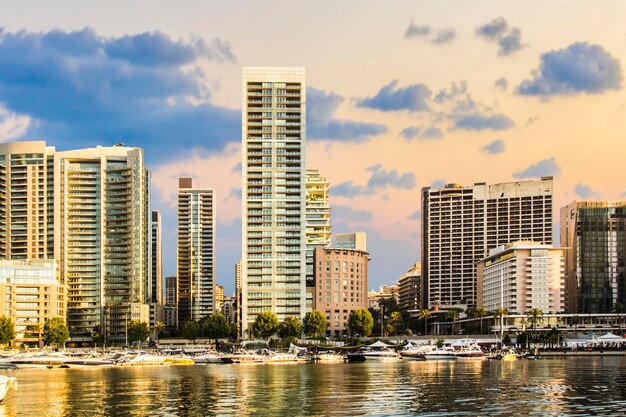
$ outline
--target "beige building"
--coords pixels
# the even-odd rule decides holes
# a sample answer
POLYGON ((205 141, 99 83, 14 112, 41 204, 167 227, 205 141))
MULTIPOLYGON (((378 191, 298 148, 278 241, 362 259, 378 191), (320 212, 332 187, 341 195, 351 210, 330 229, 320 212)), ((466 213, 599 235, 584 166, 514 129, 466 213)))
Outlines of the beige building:
POLYGON ((60 277, 67 287, 67 320, 73 341, 90 341, 95 325, 101 325, 109 343, 120 343, 125 341, 126 323, 134 313, 137 304, 147 304, 149 300, 150 264, 150 204, 149 193, 150 175, 144 164, 143 149, 120 146, 114 146, 58 152, 54 153, 54 217, 55 221, 54 248, 55 259, 60 260, 60 277))
POLYGON ((224 291, 224 287, 216 284, 215 287, 215 311, 220 314, 225 298, 224 291))
POLYGON ((489 249, 519 240, 526 240, 551 245, 553 237, 553 177, 545 177, 537 181, 523 181, 495 184, 477 183, 471 186, 463 186, 459 184, 450 184, 438 189, 427 187, 422 189, 422 271, 424 278, 424 307, 442 309, 476 307, 477 301, 476 262, 488 255, 489 249))
POLYGON ((335 247, 353 249, 363 251, 367 251, 366 236, 366 232, 353 232, 349 233, 339 233, 335 234, 334 239, 335 239, 334 246, 335 247))
POLYGON ((477 264, 477 284, 478 305, 492 311, 504 306, 510 314, 523 314, 533 308, 539 308, 545 313, 561 313, 565 310, 564 267, 564 250, 539 243, 518 241, 513 243, 493 249, 488 256, 480 260, 477 264))
POLYGON ((367 252, 353 249, 322 247, 316 247, 314 256, 316 281, 315 294, 316 300, 315 304, 317 309, 325 314, 329 327, 330 336, 340 336, 347 332, 347 324, 350 313, 354 310, 368 307, 367 301, 368 269, 369 256, 367 252))
POLYGON ((409 268, 409 270, 399 278, 397 286, 398 286, 398 304, 401 310, 407 311, 410 310, 420 310, 422 305, 422 284, 421 263, 417 262, 409 268))
POLYGON ((177 283, 178 295, 178 319, 181 324, 191 320, 199 320, 214 313, 215 309, 215 198, 213 189, 198 187, 191 178, 179 178, 178 207, 177 283))
POLYGON ((241 271, 242 285, 241 327, 246 337, 250 337, 250 327, 258 315, 266 311, 273 311, 281 322, 287 317, 304 318, 306 311, 306 195, 305 156, 306 134, 306 85, 304 68, 273 67, 269 68, 245 67, 243 71, 242 94, 242 259, 241 271))
POLYGON ((65 287, 57 282, 58 270, 56 261, 52 260, 35 259, 33 260, 0 260, 0 300, 5 300, 5 310, 3 314, 10 318, 15 323, 16 337, 15 342, 18 346, 24 343, 31 345, 41 345, 41 334, 45 321, 54 317, 66 318, 66 300, 65 287))
POLYGON ((380 302, 387 299, 395 298, 399 303, 399 293, 400 289, 399 285, 385 285, 380 287, 379 291, 372 290, 367 293, 368 299, 368 307, 373 309, 380 310, 380 302))

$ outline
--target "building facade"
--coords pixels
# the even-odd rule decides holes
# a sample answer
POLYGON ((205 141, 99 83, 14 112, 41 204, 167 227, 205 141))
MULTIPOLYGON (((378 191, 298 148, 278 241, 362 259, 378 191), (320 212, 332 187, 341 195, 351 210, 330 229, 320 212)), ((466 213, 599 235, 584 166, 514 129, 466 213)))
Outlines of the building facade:
POLYGON ((144 312, 149 300, 150 253, 150 204, 149 193, 150 175, 144 164, 143 149, 120 146, 114 146, 58 152, 54 153, 54 257, 60 260, 60 277, 67 287, 67 321, 73 341, 89 341, 96 325, 101 325, 109 342, 120 342, 124 341, 126 324, 138 304, 145 305, 144 312))
POLYGON ((354 249, 363 251, 367 251, 366 238, 366 232, 353 232, 351 233, 339 233, 334 235, 335 242, 333 246, 341 248, 354 249))
POLYGON ((525 242, 519 241, 490 250, 490 255, 482 259, 477 264, 477 285, 478 306, 493 311, 501 307, 505 307, 510 314, 523 314, 534 308, 539 308, 545 313, 562 313, 565 309, 565 277, 564 250, 535 242, 525 242))
POLYGON ((178 302, 177 278, 175 275, 166 277, 165 282, 165 304, 172 306, 177 306, 178 302))
POLYGON ((251 337, 249 329, 257 316, 264 311, 273 311, 281 322, 288 317, 304 318, 306 310, 306 214, 305 194, 306 94, 305 72, 303 68, 277 68, 244 68, 242 87, 242 261, 241 267, 242 285, 241 328, 246 337, 251 337))
POLYGON ((400 309, 404 311, 416 311, 421 309, 422 305, 422 284, 421 263, 417 262, 404 274, 398 279, 398 304, 400 309))
POLYGON ((215 203, 213 190, 195 187, 191 178, 179 178, 178 205, 178 232, 177 265, 178 319, 181 324, 190 320, 199 320, 214 313, 215 305, 215 203))
POLYGON ((163 291, 162 260, 162 221, 160 212, 156 210, 152 210, 151 215, 151 237, 150 266, 151 264, 149 287, 148 289, 150 309, 150 326, 153 327, 156 322, 162 322, 163 291))
POLYGON ((568 313, 621 313, 626 309, 626 201, 594 201, 582 202, 573 202, 561 209, 560 234, 561 246, 569 249, 565 253, 566 275, 566 309, 568 313))
POLYGON ((519 240, 532 241, 552 245, 553 221, 553 177, 545 177, 537 181, 526 181, 495 184, 477 183, 472 186, 462 186, 458 184, 450 184, 440 189, 427 187, 422 189, 422 245, 423 307, 440 309, 477 307, 476 262, 488 255, 488 249, 519 240))
POLYGON ((65 286, 58 282, 58 266, 55 260, 37 259, 31 260, 0 260, 0 300, 5 300, 5 310, 3 314, 15 323, 16 337, 14 343, 18 345, 43 346, 41 336, 44 322, 54 317, 66 318, 66 297, 65 286))
POLYGON ((331 243, 331 235, 332 231, 331 222, 331 209, 329 203, 329 183, 326 179, 320 175, 318 170, 306 170, 306 234, 307 286, 315 286, 314 267, 314 251, 317 246, 329 246, 331 243))
POLYGON ((329 326, 330 336, 341 336, 347 333, 347 324, 350 313, 355 310, 368 307, 367 289, 368 281, 368 268, 369 256, 367 252, 353 249, 325 247, 316 247, 314 256, 316 284, 315 289, 316 309, 324 313, 329 326))

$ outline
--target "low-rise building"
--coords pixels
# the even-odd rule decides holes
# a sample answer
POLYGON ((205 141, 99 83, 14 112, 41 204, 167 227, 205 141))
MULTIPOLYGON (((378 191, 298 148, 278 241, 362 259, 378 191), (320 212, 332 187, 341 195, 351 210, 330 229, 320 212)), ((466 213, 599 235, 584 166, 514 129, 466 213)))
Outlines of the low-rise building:
POLYGON ((235 323, 236 317, 236 302, 235 297, 231 297, 225 296, 221 308, 221 314, 225 316, 229 323, 235 323))
POLYGON ((315 303, 316 309, 324 313, 328 323, 330 336, 340 336, 346 333, 348 318, 351 312, 360 308, 367 308, 368 265, 369 257, 367 252, 354 249, 326 247, 316 247, 314 255, 315 273, 315 303))
POLYGON ((539 308, 545 313, 559 313, 564 311, 565 304, 564 284, 565 280, 564 259, 563 249, 535 242, 518 241, 491 250, 488 256, 477 262, 478 304, 491 312, 503 306, 511 314, 520 314, 525 313, 532 308, 539 308))
POLYGON ((368 292, 368 307, 376 310, 380 310, 380 301, 387 300, 393 298, 398 302, 399 300, 399 285, 385 285, 380 287, 379 291, 373 291, 368 292))
POLYGON ((5 310, 4 315, 10 318, 15 324, 16 335, 15 344, 41 345, 41 334, 45 321, 54 317, 60 317, 66 320, 66 301, 65 286, 58 282, 58 265, 55 260, 39 259, 31 260, 0 260, 0 300, 5 300, 5 310))

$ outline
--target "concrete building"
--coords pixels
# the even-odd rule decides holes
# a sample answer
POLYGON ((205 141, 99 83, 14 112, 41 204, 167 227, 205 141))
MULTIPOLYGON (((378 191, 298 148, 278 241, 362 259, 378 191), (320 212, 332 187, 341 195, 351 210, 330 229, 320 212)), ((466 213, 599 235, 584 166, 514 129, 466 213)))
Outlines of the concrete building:
POLYGON ((192 178, 179 178, 178 205, 178 236, 177 259, 178 319, 181 323, 191 320, 199 320, 214 313, 215 308, 215 202, 213 189, 199 188, 194 185, 192 178))
POLYGON ((49 147, 42 141, 33 141, 29 142, 13 142, 0 144, 0 259, 54 259, 54 183, 54 147, 49 147))
POLYGON ((288 317, 304 318, 306 310, 306 214, 305 194, 306 94, 305 72, 303 68, 249 68, 243 68, 242 95, 243 99, 242 126, 242 306, 241 327, 250 336, 249 328, 259 313, 270 310, 277 314, 279 322, 288 317))
POLYGON ((215 287, 215 312, 217 313, 221 312, 223 303, 225 298, 224 291, 224 287, 216 284, 215 287))
POLYGON ((0 300, 5 300, 5 310, 3 314, 11 319, 15 324, 16 338, 14 343, 18 346, 24 343, 33 346, 42 346, 41 334, 45 321, 54 317, 66 318, 66 295, 65 286, 58 282, 58 266, 55 260, 34 259, 32 260, 0 260, 0 300))
POLYGON ((380 310, 380 305, 381 301, 387 300, 395 297, 396 302, 399 302, 399 293, 400 289, 399 285, 385 285, 380 287, 379 291, 372 290, 367 293, 368 299, 368 307, 376 310, 380 310))
POLYGON ((235 320, 234 322, 238 324, 238 328, 240 331, 241 326, 239 326, 241 319, 242 292, 241 287, 241 259, 235 264, 235 302, 234 306, 235 310, 235 320))
POLYGON ((552 245, 553 221, 552 215, 553 177, 544 177, 538 181, 526 181, 495 184, 477 183, 472 186, 462 186, 458 184, 449 184, 440 189, 422 188, 422 270, 424 285, 423 307, 442 309, 476 307, 477 303, 476 263, 487 255, 490 248, 520 240, 532 241, 552 245))
POLYGON ((401 275, 398 281, 398 304, 401 310, 406 311, 412 310, 416 311, 421 309, 422 305, 422 284, 421 263, 417 262, 409 268, 405 274, 401 275))
POLYGON ((333 246, 335 247, 367 251, 366 238, 366 232, 353 232, 351 233, 339 233, 334 235, 335 242, 333 246))
POLYGON ((176 275, 166 277, 165 282, 165 305, 176 306, 178 305, 178 298, 177 279, 176 275))
POLYGON ((306 170, 306 235, 307 241, 306 245, 307 273, 307 286, 314 286, 315 281, 314 270, 314 251, 317 246, 329 246, 331 242, 331 235, 332 231, 331 222, 331 209, 329 203, 329 183, 326 179, 320 175, 318 170, 306 170))
POLYGON ((325 247, 317 246, 314 255, 316 284, 315 291, 316 303, 316 309, 325 313, 331 336, 341 336, 347 332, 347 324, 350 313, 354 310, 368 307, 367 301, 368 269, 369 256, 367 252, 353 249, 325 247))
POLYGON ((167 330, 170 335, 176 334, 179 328, 178 317, 178 300, 177 277, 175 276, 169 276, 165 278, 165 303, 163 307, 163 322, 165 323, 167 330))
POLYGON ((144 166, 143 149, 120 146, 114 146, 58 152, 54 153, 54 258, 60 260, 60 278, 67 286, 67 321, 73 341, 90 341, 93 329, 97 325, 101 325, 109 342, 124 342, 126 321, 135 315, 139 304, 145 305, 138 310, 148 311, 150 266, 150 202, 149 195, 150 173, 144 166))
POLYGON ((623 313, 626 307, 626 201, 580 201, 572 203, 561 209, 560 235, 561 245, 569 249, 565 254, 566 272, 565 276, 566 300, 566 309, 568 313, 623 313))
POLYGON ((510 314, 523 314, 533 308, 539 308, 545 313, 562 313, 565 308, 565 297, 564 282, 565 278, 564 257, 564 250, 539 243, 518 241, 491 250, 489 256, 482 259, 477 263, 477 285, 478 307, 484 307, 490 312, 504 306, 510 314))
POLYGON ((221 309, 221 314, 225 316, 229 323, 234 323, 236 318, 235 315, 235 298, 226 296, 222 304, 221 309))
POLYGON ((162 272, 162 221, 160 212, 156 210, 152 210, 151 215, 151 237, 150 266, 151 264, 149 287, 148 291, 150 308, 150 327, 153 327, 156 322, 162 322, 163 290, 162 283, 163 279, 162 272))

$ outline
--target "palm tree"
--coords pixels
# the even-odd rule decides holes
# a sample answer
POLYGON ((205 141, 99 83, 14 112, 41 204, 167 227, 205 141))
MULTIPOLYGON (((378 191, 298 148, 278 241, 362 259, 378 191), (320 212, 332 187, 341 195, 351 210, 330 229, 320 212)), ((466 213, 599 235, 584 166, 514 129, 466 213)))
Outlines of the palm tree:
POLYGON ((155 334, 156 338, 156 342, 158 345, 160 333, 166 328, 166 325, 162 322, 159 321, 154 324, 153 329, 152 329, 155 334))
POLYGON ((474 318, 479 318, 480 320, 480 333, 482 336, 483 332, 483 317, 487 316, 490 313, 483 307, 479 307, 475 309, 474 308, 473 317, 474 318))
POLYGON ((539 308, 532 308, 525 314, 527 314, 527 318, 531 325, 532 331, 532 335, 534 338, 534 333, 537 323, 542 322, 543 320, 543 311, 539 308))
POLYGON ((503 307, 500 307, 494 311, 494 317, 499 318, 500 318, 500 330, 501 336, 503 333, 503 317, 508 316, 508 312, 507 309, 503 307))
POLYGON ((446 315, 446 317, 448 320, 452 320, 453 324, 452 329, 452 334, 454 334, 454 326, 456 322, 456 321, 459 317, 459 312, 456 310, 449 310, 446 315))
POLYGON ((402 321, 402 315, 400 312, 396 311, 395 311, 391 313, 389 317, 388 322, 390 324, 394 327, 394 334, 395 336, 396 328, 396 323, 402 321))
POLYGON ((428 309, 423 309, 419 312, 418 317, 418 319, 420 319, 424 320, 424 334, 427 335, 427 320, 432 316, 432 312, 428 309))

